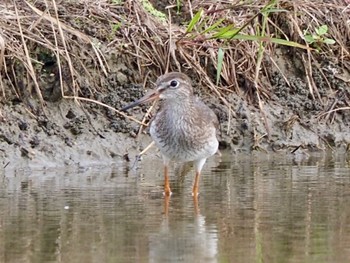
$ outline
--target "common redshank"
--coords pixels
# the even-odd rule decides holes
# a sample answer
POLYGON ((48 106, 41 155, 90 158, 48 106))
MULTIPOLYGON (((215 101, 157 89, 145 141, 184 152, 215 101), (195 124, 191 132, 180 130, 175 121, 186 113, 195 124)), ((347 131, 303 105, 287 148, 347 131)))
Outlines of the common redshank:
POLYGON ((164 166, 164 194, 170 197, 171 191, 169 181, 169 165, 170 161, 185 162, 193 161, 196 173, 192 191, 193 196, 198 196, 199 183, 200 175, 207 158, 215 154, 218 149, 218 142, 216 134, 219 123, 217 117, 214 112, 197 97, 194 96, 190 78, 182 73, 176 72, 172 72, 163 75, 158 78, 156 84, 156 89, 147 94, 140 99, 122 108, 122 112, 140 104, 152 101, 156 99, 161 99, 161 105, 150 125, 150 133, 152 138, 162 154, 164 166))

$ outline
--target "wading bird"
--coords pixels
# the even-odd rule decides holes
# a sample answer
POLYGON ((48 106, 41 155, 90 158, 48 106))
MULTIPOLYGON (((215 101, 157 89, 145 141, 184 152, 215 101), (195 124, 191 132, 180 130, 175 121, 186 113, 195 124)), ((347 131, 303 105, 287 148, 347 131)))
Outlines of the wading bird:
POLYGON ((160 107, 150 125, 150 133, 152 138, 162 154, 164 166, 164 193, 167 197, 171 195, 171 191, 169 183, 169 165, 170 161, 186 162, 193 160, 196 172, 192 192, 193 196, 197 196, 198 192, 200 175, 207 158, 213 155, 217 152, 219 144, 216 135, 219 123, 217 117, 213 111, 198 98, 194 96, 190 78, 183 73, 175 72, 170 72, 159 77, 156 83, 156 89, 147 94, 140 99, 124 107, 121 111, 125 111, 140 104, 152 101, 156 99, 160 99, 161 103, 160 107))

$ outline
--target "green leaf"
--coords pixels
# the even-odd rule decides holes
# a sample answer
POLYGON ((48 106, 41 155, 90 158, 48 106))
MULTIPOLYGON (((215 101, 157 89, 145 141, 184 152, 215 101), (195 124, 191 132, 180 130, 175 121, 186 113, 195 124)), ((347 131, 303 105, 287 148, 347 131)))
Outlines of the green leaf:
POLYGON ((218 85, 220 80, 220 77, 222 69, 223 62, 224 56, 224 52, 222 48, 220 47, 218 50, 218 57, 217 70, 216 81, 216 85, 218 85))
POLYGON ((305 35, 304 37, 305 41, 311 44, 315 42, 315 40, 312 35, 305 35))
POLYGON ((317 34, 318 35, 320 36, 326 34, 328 30, 328 26, 327 25, 324 25, 320 26, 321 27, 315 29, 315 30, 317 34))
POLYGON ((198 22, 202 16, 204 12, 203 9, 200 9, 195 15, 190 22, 187 28, 186 33, 188 33, 192 31, 194 27, 198 22))
POLYGON ((327 38, 323 40, 323 43, 326 44, 330 44, 331 45, 336 43, 336 41, 332 39, 327 38))

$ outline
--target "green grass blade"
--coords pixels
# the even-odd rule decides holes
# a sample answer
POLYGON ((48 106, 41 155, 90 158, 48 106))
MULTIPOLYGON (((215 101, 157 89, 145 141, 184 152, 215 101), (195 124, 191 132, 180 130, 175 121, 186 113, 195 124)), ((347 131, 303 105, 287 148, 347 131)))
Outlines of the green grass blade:
POLYGON ((180 10, 182 5, 181 0, 176 0, 177 12, 177 14, 180 14, 180 10))
POLYGON ((216 80, 216 85, 218 85, 220 80, 220 77, 222 69, 223 62, 224 56, 224 50, 221 48, 219 48, 218 53, 217 71, 216 80))
POLYGON ((275 7, 273 6, 276 6, 276 0, 272 0, 264 6, 261 10, 261 13, 267 12, 275 7))
POLYGON ((204 33, 210 32, 217 28, 225 19, 223 18, 221 19, 220 19, 212 25, 203 31, 201 34, 206 34, 204 33))
POLYGON ((263 12, 270 13, 275 13, 284 12, 288 12, 288 10, 284 9, 271 8, 271 9, 266 10, 263 12))
POLYGON ((186 33, 188 33, 192 31, 194 27, 198 22, 201 18, 204 12, 203 9, 200 9, 195 15, 190 22, 187 28, 186 33))
POLYGON ((310 50, 311 48, 304 45, 300 44, 296 42, 290 41, 283 39, 273 38, 264 36, 246 35, 237 34, 237 35, 233 37, 233 39, 246 40, 256 41, 267 42, 283 45, 288 46, 304 49, 308 49, 310 50))
POLYGON ((229 30, 224 32, 220 32, 220 35, 219 33, 214 35, 212 38, 217 39, 231 39, 235 37, 240 30, 241 29, 232 29, 234 30, 229 30))
POLYGON ((221 28, 220 28, 218 32, 211 36, 213 37, 210 38, 215 39, 222 39, 231 38, 240 30, 235 28, 234 29, 233 25, 228 25, 228 26, 221 28))

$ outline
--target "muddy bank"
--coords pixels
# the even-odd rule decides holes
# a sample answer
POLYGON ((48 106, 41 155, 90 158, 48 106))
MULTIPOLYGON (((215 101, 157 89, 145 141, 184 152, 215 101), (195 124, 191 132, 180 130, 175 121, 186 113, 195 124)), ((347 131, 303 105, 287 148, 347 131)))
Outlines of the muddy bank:
POLYGON ((127 159, 128 152, 135 155, 143 145, 150 141, 147 137, 143 139, 139 146, 129 134, 117 133, 113 131, 113 121, 111 121, 105 116, 105 112, 100 110, 86 110, 71 101, 64 101, 56 103, 47 103, 46 116, 42 116, 35 118, 21 105, 7 106, 3 108, 3 120, 8 125, 2 125, 1 129, 0 158, 2 167, 11 168, 48 168, 68 166, 83 167, 98 165, 107 165, 113 162, 127 159))
MULTIPOLYGON (((233 79, 223 74, 219 85, 215 85, 216 73, 215 65, 206 55, 213 51, 204 45, 198 52, 198 63, 190 60, 186 52, 194 52, 193 45, 190 50, 185 43, 177 42, 175 51, 169 51, 167 28, 135 2, 92 4, 87 8, 84 2, 68 3, 57 8, 49 7, 51 18, 41 12, 46 9, 44 2, 38 1, 35 7, 22 3, 17 6, 20 14, 29 16, 21 21, 22 33, 14 33, 18 26, 12 2, 3 6, 13 18, 1 21, 4 56, 1 72, 2 98, 0 102, 1 115, 0 140, 0 159, 2 168, 82 166, 105 164, 131 159, 151 141, 146 129, 137 122, 97 103, 103 103, 113 108, 118 109, 143 95, 146 88, 153 88, 152 84, 166 69, 175 71, 180 69, 193 77, 194 90, 217 114, 221 124, 219 135, 220 147, 236 152, 258 152, 304 153, 330 150, 348 154, 350 146, 350 109, 349 54, 334 52, 332 60, 327 53, 314 54, 311 71, 305 62, 306 50, 279 46, 266 51, 258 89, 253 84, 251 66, 247 61, 241 64, 229 64, 231 72, 236 72, 233 79), (56 11, 60 21, 60 28, 53 18, 56 11), (88 12, 91 16, 82 16, 81 11, 88 12), (32 59, 32 64, 27 61, 29 55, 32 59), (90 102, 78 98, 89 98, 90 102), (53 35, 52 26, 57 29, 53 35), (70 14, 74 19, 67 19, 70 14), (59 58, 55 50, 59 50, 59 58), (169 56, 173 59, 168 63, 169 56)), ((145 105, 127 113, 136 119, 142 121, 150 105, 145 105)), ((244 42, 230 48, 241 57, 255 58, 255 53, 244 53, 240 48, 248 42, 244 42)), ((174 37, 184 38, 181 18, 174 27, 174 37)), ((158 152, 153 148, 147 153, 153 155, 158 152)), ((337 36, 337 32, 332 32, 332 36, 337 36)))
MULTIPOLYGON (((122 160, 133 161, 136 155, 151 142, 147 129, 142 129, 140 125, 94 103, 78 102, 68 99, 63 99, 57 102, 47 102, 45 108, 45 114, 34 116, 23 102, 10 102, 2 106, 2 121, 0 141, 0 158, 2 167, 22 168, 27 167, 38 168, 43 167, 82 166, 105 165, 122 160)), ((345 153, 348 149, 350 140, 349 123, 349 116, 344 114, 343 118, 334 120, 331 124, 316 118, 310 118, 310 112, 301 107, 300 112, 304 116, 299 116, 293 111, 276 103, 265 104, 264 109, 271 132, 271 138, 267 136, 264 120, 259 109, 249 104, 237 96, 232 96, 228 98, 235 110, 237 116, 230 116, 226 108, 217 101, 203 97, 207 104, 211 106, 220 118, 220 124, 219 139, 221 148, 230 149, 233 153, 254 151, 263 153, 279 151, 283 154, 288 154, 298 148, 297 153, 305 153, 332 150, 345 153)), ((141 96, 143 89, 139 86, 135 95, 121 101, 119 91, 111 92, 101 95, 103 101, 111 105, 123 105, 141 96)), ((132 110, 131 114, 141 121, 147 107, 132 110)), ((147 153, 152 155, 157 154, 157 150, 153 148, 147 153)), ((119 90, 125 90, 123 86, 119 90)))

